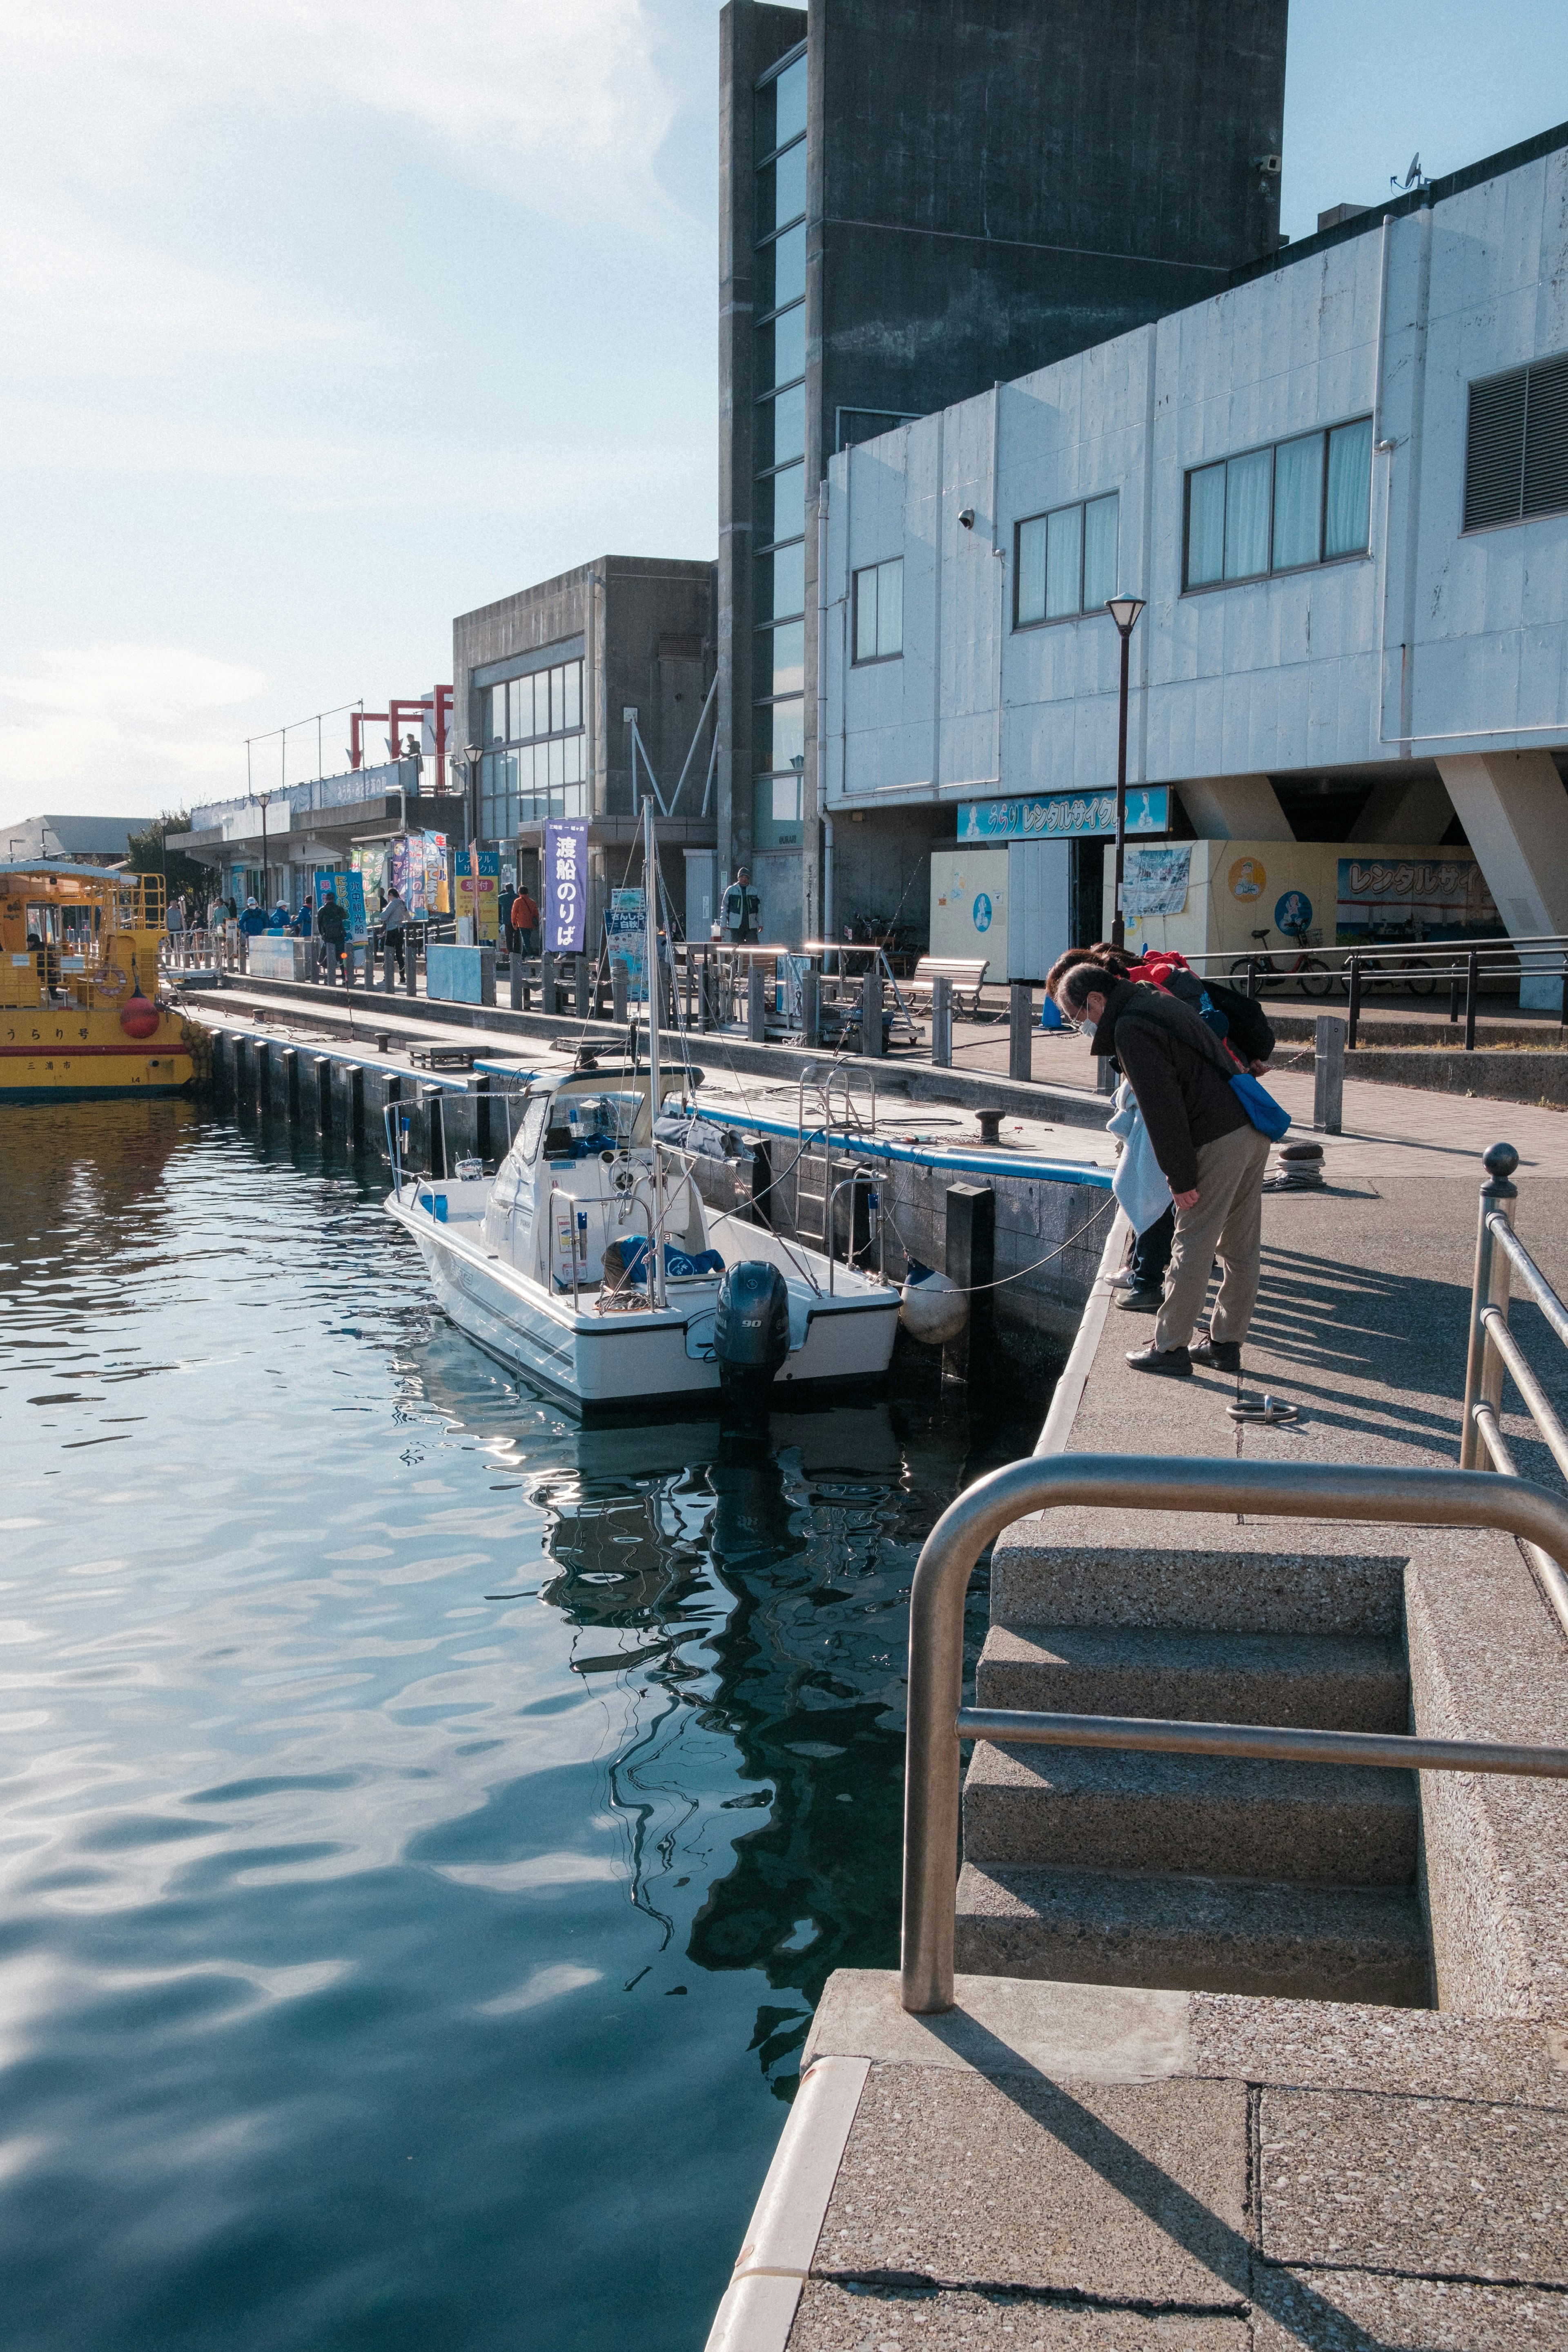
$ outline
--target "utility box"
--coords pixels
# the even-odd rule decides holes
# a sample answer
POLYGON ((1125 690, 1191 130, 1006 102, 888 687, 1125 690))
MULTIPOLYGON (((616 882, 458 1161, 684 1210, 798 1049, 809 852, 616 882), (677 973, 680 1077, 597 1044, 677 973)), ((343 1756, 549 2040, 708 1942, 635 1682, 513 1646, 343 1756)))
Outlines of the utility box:
POLYGON ((718 914, 717 856, 715 850, 686 848, 683 853, 685 865, 685 931, 688 941, 707 942, 718 914))
POLYGON ((284 934, 260 934, 249 940, 246 961, 247 972, 254 978, 285 982, 314 981, 317 976, 318 942, 284 934))
POLYGON ((495 1004, 495 952, 491 948, 430 942, 426 948, 426 993, 427 999, 480 1005, 495 1004))
MULTIPOLYGON (((1012 842, 1007 850, 1008 908, 1006 978, 1014 982, 1043 982, 1057 958, 1077 942, 1072 936, 1074 842, 1070 837, 1012 842)), ((994 969, 993 977, 1003 976, 994 969)))
POLYGON ((987 958, 990 982, 1005 981, 1008 972, 1009 898, 1009 849, 1005 846, 979 849, 969 845, 935 845, 931 853, 930 954, 936 958, 987 958))

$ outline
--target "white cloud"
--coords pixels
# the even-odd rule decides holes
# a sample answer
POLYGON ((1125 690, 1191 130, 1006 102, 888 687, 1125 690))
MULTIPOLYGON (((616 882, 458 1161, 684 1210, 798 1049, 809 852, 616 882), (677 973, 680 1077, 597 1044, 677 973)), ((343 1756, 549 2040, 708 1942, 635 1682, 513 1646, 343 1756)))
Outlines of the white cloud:
POLYGON ((267 676, 256 668, 174 646, 110 643, 41 651, 0 677, 0 819, 14 820, 53 806, 81 814, 156 812, 226 790, 243 789, 239 719, 214 723, 266 688, 267 676))

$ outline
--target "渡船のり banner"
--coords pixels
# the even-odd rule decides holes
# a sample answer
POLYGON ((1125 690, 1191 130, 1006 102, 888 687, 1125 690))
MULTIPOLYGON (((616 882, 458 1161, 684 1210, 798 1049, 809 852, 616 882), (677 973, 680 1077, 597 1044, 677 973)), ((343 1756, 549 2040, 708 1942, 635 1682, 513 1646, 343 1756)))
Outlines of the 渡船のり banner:
MULTIPOLYGON (((1096 793, 1035 795, 1022 798, 961 803, 958 810, 958 840, 967 842, 1114 835, 1117 796, 1113 789, 1096 793)), ((1130 835, 1163 834, 1169 826, 1169 787, 1128 787, 1126 800, 1126 833, 1130 835)))
POLYGON ((550 820, 545 828, 544 887, 545 950, 552 953, 581 954, 584 948, 587 898, 587 824, 585 820, 550 820))

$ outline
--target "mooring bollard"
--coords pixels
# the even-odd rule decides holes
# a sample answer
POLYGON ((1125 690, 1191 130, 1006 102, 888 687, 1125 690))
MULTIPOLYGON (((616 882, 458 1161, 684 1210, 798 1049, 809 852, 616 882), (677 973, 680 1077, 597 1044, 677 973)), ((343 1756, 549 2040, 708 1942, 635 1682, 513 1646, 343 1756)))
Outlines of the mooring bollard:
POLYGON ((1033 990, 1028 984, 1013 983, 1009 992, 1009 1076, 1013 1080, 1029 1081, 1032 1077, 1032 1054, 1034 1032, 1033 990))
POLYGON ((952 980, 945 976, 937 976, 932 980, 931 1003, 931 1060, 933 1066, 951 1067, 952 1059, 952 980))
POLYGON ((1315 1023, 1314 1095, 1313 1126, 1317 1130, 1336 1134, 1342 1133, 1346 1026, 1335 1014, 1319 1014, 1315 1023))

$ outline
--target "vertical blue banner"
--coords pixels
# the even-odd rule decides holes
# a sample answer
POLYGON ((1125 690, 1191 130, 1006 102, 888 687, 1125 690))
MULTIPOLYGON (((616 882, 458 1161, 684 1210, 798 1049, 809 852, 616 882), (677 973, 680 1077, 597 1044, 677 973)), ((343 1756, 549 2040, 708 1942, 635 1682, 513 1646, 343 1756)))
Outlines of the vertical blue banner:
POLYGON ((550 820, 545 828, 544 887, 545 950, 553 953, 582 953, 584 950, 588 874, 586 820, 550 820))

